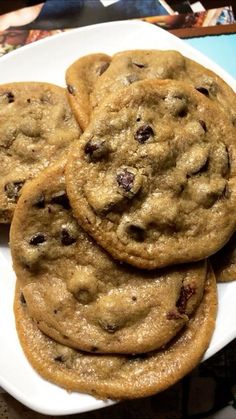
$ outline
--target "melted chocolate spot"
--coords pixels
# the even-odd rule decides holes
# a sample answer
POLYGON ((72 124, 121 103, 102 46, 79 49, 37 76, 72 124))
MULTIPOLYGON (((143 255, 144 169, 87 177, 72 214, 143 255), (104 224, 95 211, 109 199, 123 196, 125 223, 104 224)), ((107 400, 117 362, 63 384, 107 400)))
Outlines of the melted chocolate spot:
POLYGON ((20 294, 20 302, 22 305, 26 305, 27 304, 23 293, 22 291, 20 294))
POLYGON ((96 73, 100 76, 107 70, 110 64, 107 62, 102 62, 98 68, 97 69, 96 73))
POLYGON ((59 192, 53 195, 52 196, 50 203, 52 204, 56 204, 61 206, 65 209, 68 210, 70 209, 70 205, 68 197, 65 191, 59 191, 59 192))
POLYGON ((34 204, 34 208, 35 207, 39 209, 45 208, 45 198, 43 194, 41 194, 38 198, 34 204))
POLYGON ((60 355, 55 357, 54 356, 54 361, 59 362, 64 362, 65 361, 62 355, 60 355))
POLYGON ((62 245, 67 246, 71 245, 76 242, 76 239, 70 235, 70 234, 67 229, 62 229, 61 234, 61 241, 62 245))
POLYGON ((126 192, 129 192, 132 188, 134 182, 135 176, 132 172, 130 172, 126 169, 124 169, 122 173, 121 171, 118 175, 117 173, 117 182, 121 188, 122 187, 126 192))
POLYGON ((8 100, 8 103, 13 103, 15 101, 15 97, 13 93, 9 91, 10 92, 6 92, 5 94, 8 100))
POLYGON ((166 316, 168 320, 178 320, 178 319, 182 318, 182 314, 179 313, 175 311, 172 311, 168 312, 166 316))
POLYGON ((115 333, 115 332, 118 328, 118 326, 114 324, 107 323, 103 321, 99 321, 99 323, 102 329, 103 329, 109 333, 115 333))
POLYGON ((68 84, 67 87, 68 92, 73 95, 75 94, 75 89, 72 85, 68 84))
POLYGON ((136 62, 133 61, 133 65, 134 65, 139 68, 145 68, 146 66, 146 65, 142 63, 136 62))
POLYGON ((178 114, 178 117, 183 118, 187 116, 188 112, 187 108, 182 109, 178 114))
POLYGON ((46 238, 44 234, 40 233, 36 233, 36 234, 32 236, 29 242, 29 244, 33 246, 37 246, 45 242, 46 240, 46 238))
POLYGON ((84 148, 84 152, 89 156, 92 161, 96 161, 104 157, 108 152, 108 147, 105 141, 103 140, 99 140, 92 139, 88 141, 84 148))
POLYGON ((145 240, 145 230, 141 227, 137 225, 132 224, 127 227, 127 232, 131 238, 135 240, 135 241, 142 242, 145 240))
POLYGON ((113 333, 117 330, 117 326, 113 324, 108 324, 103 328, 109 333, 113 333))
POLYGON ((207 88, 203 87, 196 87, 196 90, 200 92, 202 94, 208 97, 209 97, 209 90, 207 88))
POLYGON ((206 133, 207 131, 206 123, 202 120, 199 120, 199 122, 204 130, 206 133))
POLYGON ((137 141, 142 144, 146 142, 151 136, 154 136, 154 133, 152 127, 148 125, 142 125, 137 131, 134 136, 137 141))
POLYGON ((184 314, 186 309, 187 303, 187 302, 191 296, 195 294, 196 291, 194 287, 192 287, 189 285, 185 286, 182 286, 181 289, 179 297, 177 301, 176 306, 181 314, 184 314))

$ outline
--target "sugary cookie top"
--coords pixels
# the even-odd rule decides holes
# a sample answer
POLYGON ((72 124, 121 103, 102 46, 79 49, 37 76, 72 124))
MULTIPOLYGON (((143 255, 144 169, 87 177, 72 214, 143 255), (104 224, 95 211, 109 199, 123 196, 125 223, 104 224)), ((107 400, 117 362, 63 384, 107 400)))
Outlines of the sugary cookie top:
POLYGON ((21 344, 28 359, 34 368, 45 378, 69 390, 85 392, 101 398, 124 399, 144 397, 165 389, 180 379, 194 368, 202 357, 210 341, 214 329, 217 304, 216 286, 214 276, 209 273, 202 302, 188 324, 169 345, 148 354, 132 355, 109 355, 91 354, 75 350, 59 343, 45 335, 37 328, 37 324, 31 319, 27 306, 22 298, 20 281, 17 283, 15 305, 16 326, 21 344))
POLYGON ((80 125, 83 130, 87 127, 90 118, 90 114, 92 110, 90 96, 97 81, 109 66, 111 59, 108 55, 101 53, 97 53, 84 56, 73 62, 67 70, 65 75, 67 86, 69 102, 80 125))
POLYGON ((169 50, 165 51, 157 50, 131 50, 117 53, 112 58, 109 66, 97 80, 91 93, 91 100, 92 108, 95 108, 105 100, 108 94, 117 91, 121 88, 141 80, 150 79, 166 79, 181 80, 190 84, 201 93, 213 101, 218 103, 225 112, 236 128, 236 95, 233 91, 218 75, 194 61, 184 56, 177 51, 169 50))
POLYGON ((67 187, 70 200, 76 216, 85 229, 109 252, 116 258, 142 268, 150 269, 204 258, 217 251, 228 239, 235 227, 236 196, 235 183, 235 131, 233 125, 219 108, 203 95, 187 84, 175 81, 146 80, 135 83, 111 96, 107 100, 97 111, 96 116, 71 152, 67 169, 67 187))
POLYGON ((39 328, 47 334, 60 342, 73 347, 92 352, 104 352, 137 353, 149 351, 160 347, 168 342, 189 320, 202 298, 206 276, 206 265, 204 261, 198 263, 175 268, 150 272, 145 272, 117 263, 92 240, 79 226, 73 216, 65 190, 64 169, 65 163, 61 162, 49 169, 24 187, 15 212, 11 228, 11 248, 14 267, 22 288, 22 292, 30 314, 37 322, 39 328))
POLYGON ((44 168, 60 157, 72 141, 79 138, 81 131, 74 118, 67 102, 65 90, 62 88, 51 84, 36 82, 23 82, 21 83, 11 83, 0 86, 0 158, 1 162, 0 169, 0 222, 10 222, 21 189, 23 185, 28 179, 32 178, 44 168))

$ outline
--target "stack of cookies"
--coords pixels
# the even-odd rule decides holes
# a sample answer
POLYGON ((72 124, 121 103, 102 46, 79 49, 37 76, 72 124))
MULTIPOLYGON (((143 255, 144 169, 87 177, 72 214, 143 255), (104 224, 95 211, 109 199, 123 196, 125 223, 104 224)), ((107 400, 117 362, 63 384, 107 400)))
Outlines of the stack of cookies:
POLYGON ((78 140, 69 143, 62 154, 48 163, 49 167, 25 182, 14 210, 10 234, 10 243, 17 280, 15 303, 16 326, 24 352, 34 368, 45 378, 69 390, 89 393, 100 398, 121 399, 143 397, 164 390, 180 379, 198 364, 209 344, 215 325, 217 301, 215 271, 219 280, 227 281, 235 278, 236 171, 236 94, 215 74, 174 51, 125 51, 110 57, 104 54, 88 55, 73 63, 66 73, 69 103, 83 133, 78 140))

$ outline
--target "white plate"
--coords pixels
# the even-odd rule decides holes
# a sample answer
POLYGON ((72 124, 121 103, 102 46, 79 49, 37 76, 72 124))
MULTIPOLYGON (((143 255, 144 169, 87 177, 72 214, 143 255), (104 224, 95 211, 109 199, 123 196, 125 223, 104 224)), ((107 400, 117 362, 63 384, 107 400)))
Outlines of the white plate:
MULTIPOLYGON (((187 44, 165 31, 150 24, 139 21, 125 21, 108 23, 86 27, 70 31, 45 39, 24 47, 0 58, 0 83, 16 81, 46 81, 64 86, 64 74, 67 67, 80 56, 95 52, 103 52, 112 54, 120 50, 149 48, 164 49, 174 49, 210 68, 217 73, 236 90, 236 81, 217 65, 187 44)), ((90 396, 76 393, 70 393, 42 379, 31 367, 24 356, 16 334, 12 308, 14 291, 15 277, 11 265, 11 258, 8 246, 8 233, 7 228, 0 227, 0 290, 0 385, 17 399, 34 410, 45 414, 58 415, 83 412, 107 406, 110 402, 99 401, 90 396)), ((204 359, 208 358, 236 337, 236 281, 232 283, 219 285, 219 309, 216 329, 209 348, 204 359)))

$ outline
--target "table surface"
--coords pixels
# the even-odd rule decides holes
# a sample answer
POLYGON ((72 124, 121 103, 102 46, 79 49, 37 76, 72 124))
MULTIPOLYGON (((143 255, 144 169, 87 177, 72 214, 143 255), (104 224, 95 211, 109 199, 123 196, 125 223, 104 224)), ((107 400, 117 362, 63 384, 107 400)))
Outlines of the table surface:
POLYGON ((210 58, 218 64, 223 68, 232 76, 236 79, 236 34, 229 34, 231 35, 226 35, 208 36, 196 38, 186 39, 185 41, 192 46, 197 49, 210 58))

